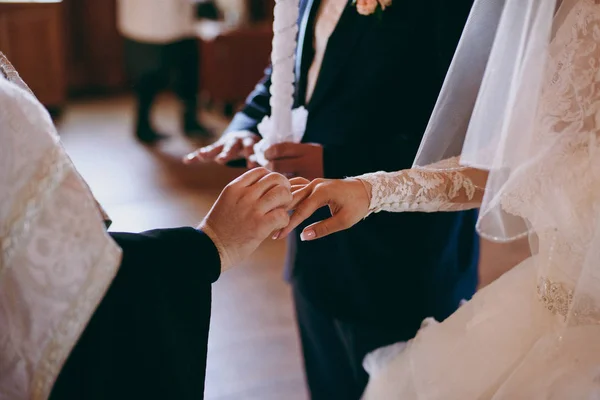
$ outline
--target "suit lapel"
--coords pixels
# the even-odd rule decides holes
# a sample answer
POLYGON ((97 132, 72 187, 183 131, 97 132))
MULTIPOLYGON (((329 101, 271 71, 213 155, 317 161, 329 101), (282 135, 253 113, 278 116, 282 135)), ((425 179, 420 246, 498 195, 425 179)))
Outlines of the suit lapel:
POLYGON ((351 58, 353 49, 370 25, 373 16, 361 16, 353 6, 347 5, 343 12, 337 25, 330 37, 328 41, 320 71, 312 97, 308 105, 309 110, 315 108, 323 101, 332 85, 340 74, 340 71, 351 58))
POLYGON ((307 73, 314 55, 313 45, 314 25, 314 21, 320 4, 320 0, 306 0, 305 8, 300 22, 298 39, 297 44, 295 65, 296 89, 295 91, 296 97, 295 101, 298 106, 304 104, 305 99, 307 73))

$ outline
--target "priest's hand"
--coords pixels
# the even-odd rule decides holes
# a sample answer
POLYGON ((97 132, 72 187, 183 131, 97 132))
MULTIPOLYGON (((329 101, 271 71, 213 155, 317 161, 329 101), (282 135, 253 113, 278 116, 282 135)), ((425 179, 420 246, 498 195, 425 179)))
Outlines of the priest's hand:
MULTIPOLYGON (((224 134, 219 140, 212 144, 201 148, 185 156, 183 161, 187 164, 193 164, 201 162, 209 162, 214 161, 220 164, 226 164, 231 161, 239 159, 244 159, 249 160, 254 153, 253 146, 261 140, 260 136, 250 131, 238 131, 224 134)), ((251 161, 249 167, 254 166, 251 161)))
POLYGON ((210 211, 198 228, 210 237, 215 244, 221 257, 223 271, 236 265, 250 255, 268 237, 272 236, 273 232, 280 230, 289 224, 289 217, 287 211, 292 201, 291 186, 289 181, 282 175, 271 172, 264 168, 257 168, 247 172, 227 185, 210 211))
POLYGON ((310 143, 297 143, 287 142, 271 145, 265 152, 265 158, 269 161, 265 168, 291 177, 302 177, 310 180, 324 177, 323 156, 323 149, 321 145, 310 143))
POLYGON ((316 179, 311 182, 301 178, 295 178, 290 181, 292 186, 293 200, 289 208, 294 211, 286 228, 276 234, 277 239, 285 237, 302 222, 308 218, 317 210, 325 206, 329 206, 332 217, 306 227, 301 234, 301 240, 308 241, 318 239, 351 227, 367 216, 369 212, 371 187, 367 182, 354 178, 339 180, 316 179))

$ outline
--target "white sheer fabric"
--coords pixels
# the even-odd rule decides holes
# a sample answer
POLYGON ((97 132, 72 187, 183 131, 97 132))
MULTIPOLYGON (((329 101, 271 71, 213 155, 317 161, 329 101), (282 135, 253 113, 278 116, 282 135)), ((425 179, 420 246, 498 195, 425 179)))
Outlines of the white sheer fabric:
POLYGON ((101 214, 92 195, 59 144, 55 129, 47 112, 27 89, 4 57, 0 54, 0 98, 0 400, 47 399, 63 364, 116 273, 121 257, 120 250, 105 232, 101 214), (12 84, 6 77, 16 82, 12 84))
MULTIPOLYGON (((532 81, 522 81, 516 88, 515 104, 525 97, 535 106, 507 113, 501 144, 494 152, 494 159, 511 162, 490 168, 487 191, 495 174, 504 181, 501 186, 492 186, 497 204, 503 212, 526 221, 528 229, 535 233, 535 255, 518 266, 484 289, 444 322, 425 327, 391 363, 372 376, 364 398, 371 399, 600 399, 600 205, 600 163, 598 137, 600 129, 600 5, 593 0, 565 0, 552 30, 537 17, 525 37, 540 39, 547 29, 552 42, 544 47, 539 91, 532 87, 532 81), (518 137, 526 146, 511 154, 511 145, 518 137), (543 26, 542 32, 536 33, 536 27, 543 26)), ((554 1, 531 2, 537 16, 555 13, 554 1)), ((455 169, 434 169, 429 173, 453 175, 455 169)), ((526 39, 521 48, 538 48, 526 39)), ((532 69, 527 67, 518 73, 528 77, 532 69)), ((526 3, 530 0, 506 0, 508 8, 512 2, 526 3)), ((404 211, 407 207, 397 207, 391 211, 404 211)), ((449 194, 454 186, 447 185, 449 194)))
POLYGON ((380 172, 362 175, 357 178, 369 184, 371 192, 370 212, 388 211, 393 212, 407 212, 412 211, 421 212, 456 211, 471 209, 479 207, 483 196, 486 174, 460 165, 458 156, 436 164, 435 168, 415 168, 392 173, 380 172))
MULTIPOLYGON (((541 83, 547 58, 547 50, 556 0, 476 0, 415 161, 415 166, 429 168, 441 159, 461 155, 461 165, 493 171, 486 186, 486 194, 481 206, 478 230, 482 236, 495 241, 510 241, 526 235, 531 232, 524 220, 506 212, 499 204, 499 196, 514 170, 528 161, 537 108, 539 104, 541 83)), ((574 2, 569 0, 559 16, 565 14, 574 2)))
MULTIPOLYGON (((495 40, 507 0, 479 0, 474 3, 443 85, 414 163, 418 167, 425 167, 450 158, 460 156, 463 151, 465 140, 475 105, 477 101, 495 40)), ((522 29, 517 32, 512 32, 509 38, 516 42, 513 46, 518 46, 522 29)), ((507 57, 505 65, 515 65, 517 58, 507 57)), ((526 7, 530 0, 518 2, 517 7, 526 7)), ((488 166, 492 159, 485 159, 483 164, 488 166)), ((527 14, 523 11, 520 18, 524 18, 527 14)), ((511 41, 507 40, 504 45, 510 45, 511 41)), ((500 92, 494 94, 500 97, 500 92)), ((517 52, 513 50, 511 55, 517 52)))

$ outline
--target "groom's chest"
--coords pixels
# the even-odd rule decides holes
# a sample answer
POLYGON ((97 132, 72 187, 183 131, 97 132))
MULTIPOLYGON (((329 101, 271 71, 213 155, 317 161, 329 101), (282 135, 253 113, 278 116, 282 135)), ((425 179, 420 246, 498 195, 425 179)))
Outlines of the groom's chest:
POLYGON ((298 105, 305 105, 309 110, 317 108, 335 98, 357 94, 368 97, 371 93, 385 96, 386 83, 400 76, 408 74, 421 62, 428 62, 422 57, 417 57, 423 46, 430 46, 428 34, 421 34, 419 40, 415 40, 419 24, 404 13, 402 7, 394 5, 386 9, 381 16, 372 15, 366 16, 360 15, 354 6, 347 0, 304 0, 301 5, 301 11, 296 59, 296 74, 297 78, 296 101, 298 105))

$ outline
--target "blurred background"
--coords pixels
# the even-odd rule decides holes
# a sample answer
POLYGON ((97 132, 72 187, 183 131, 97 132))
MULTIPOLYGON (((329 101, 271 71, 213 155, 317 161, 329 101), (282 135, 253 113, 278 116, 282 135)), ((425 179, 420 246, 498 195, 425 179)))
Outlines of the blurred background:
MULTIPOLYGON (((190 75, 180 77, 197 97, 197 103, 182 101, 180 92, 167 86, 156 88, 157 97, 151 96, 151 110, 144 110, 139 67, 147 56, 160 64, 178 58, 180 51, 137 53, 122 25, 136 25, 135 12, 127 14, 132 21, 119 20, 123 0, 0 1, 0 48, 54 118, 64 145, 82 174, 113 220, 112 230, 140 231, 147 229, 197 224, 209 209, 223 186, 244 170, 211 165, 185 166, 180 162, 183 155, 218 138, 233 114, 260 78, 269 60, 272 35, 271 26, 274 0, 241 0, 187 1, 194 23, 185 38, 189 46, 183 52, 195 52, 196 61, 190 75), (144 123, 144 112, 149 112, 149 126, 144 123), (153 134, 160 134, 165 140, 155 140, 153 134), (190 106, 195 111, 191 122, 189 113, 190 106)), ((306 399, 299 348, 289 290, 281 278, 285 243, 267 241, 245 266, 227 273, 215 284, 205 399, 211 400, 248 399, 306 399)), ((480 270, 482 286, 489 283, 527 254, 528 245, 522 242, 508 245, 483 244, 480 270)))

